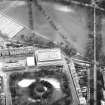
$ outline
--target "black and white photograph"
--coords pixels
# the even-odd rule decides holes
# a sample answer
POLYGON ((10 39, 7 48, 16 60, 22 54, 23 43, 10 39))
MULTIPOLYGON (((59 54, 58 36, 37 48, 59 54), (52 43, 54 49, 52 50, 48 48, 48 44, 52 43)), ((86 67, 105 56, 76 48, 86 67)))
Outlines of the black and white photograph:
POLYGON ((0 105, 105 105, 105 0, 0 0, 0 105))

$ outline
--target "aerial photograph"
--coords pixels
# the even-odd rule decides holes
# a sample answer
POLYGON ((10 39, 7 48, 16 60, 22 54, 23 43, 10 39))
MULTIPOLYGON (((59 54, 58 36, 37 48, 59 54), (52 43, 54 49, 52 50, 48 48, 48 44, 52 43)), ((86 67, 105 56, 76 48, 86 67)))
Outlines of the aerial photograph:
POLYGON ((1 0, 0 3, 0 105, 105 105, 105 42, 105 0, 1 0))

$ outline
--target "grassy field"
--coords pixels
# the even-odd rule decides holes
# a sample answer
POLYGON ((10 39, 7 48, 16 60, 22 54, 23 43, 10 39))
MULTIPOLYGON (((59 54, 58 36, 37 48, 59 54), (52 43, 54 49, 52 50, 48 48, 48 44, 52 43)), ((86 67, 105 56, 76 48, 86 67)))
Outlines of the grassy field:
MULTIPOLYGON (((88 38, 89 30, 88 26, 89 18, 87 15, 88 15, 86 8, 87 7, 81 7, 76 5, 72 5, 72 3, 69 7, 68 5, 69 11, 62 11, 59 9, 56 8, 62 8, 62 6, 61 5, 57 5, 48 3, 43 3, 42 6, 46 11, 46 12, 52 19, 55 23, 61 26, 61 30, 63 33, 64 29, 66 31, 66 35, 64 35, 67 39, 79 53, 83 56, 85 55, 86 51, 87 44, 89 39, 88 38)), ((47 21, 46 19, 40 11, 36 8, 34 4, 32 5, 33 9, 33 14, 34 26, 34 30, 35 30, 45 36, 51 40, 55 42, 63 42, 64 40, 51 26, 47 21)), ((17 22, 22 24, 26 26, 27 27, 29 27, 29 22, 28 9, 27 5, 22 5, 18 6, 9 8, 9 10, 5 11, 4 14, 5 14, 17 22)), ((22 34, 28 35, 29 37, 29 31, 25 30, 16 35, 19 36, 22 34)), ((1 8, 3 7, 2 5, 1 8)), ((7 5, 6 3, 5 5, 7 5)), ((91 25, 91 22, 90 23, 91 25)), ((103 30, 104 32, 104 29, 103 30)))
MULTIPOLYGON (((88 42, 88 34, 87 21, 87 17, 85 9, 80 9, 82 8, 70 6, 71 11, 69 12, 64 12, 54 9, 55 5, 53 4, 54 5, 48 4, 44 4, 42 5, 43 7, 51 18, 52 17, 53 21, 54 20, 56 24, 60 25, 62 28, 62 30, 65 30, 67 34, 65 36, 68 40, 69 41, 70 41, 77 50, 77 51, 81 53, 81 55, 84 55, 86 50, 85 50, 87 42, 88 42)), ((37 28, 42 34, 47 35, 47 36, 55 41, 55 40, 59 42, 60 41, 62 41, 62 38, 60 38, 59 34, 53 30, 51 26, 47 23, 45 19, 43 19, 43 23, 40 17, 39 19, 37 14, 36 16, 36 20, 37 24, 36 23, 37 28)), ((38 12, 37 10, 36 12, 38 12)))

